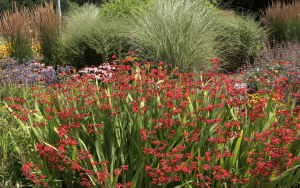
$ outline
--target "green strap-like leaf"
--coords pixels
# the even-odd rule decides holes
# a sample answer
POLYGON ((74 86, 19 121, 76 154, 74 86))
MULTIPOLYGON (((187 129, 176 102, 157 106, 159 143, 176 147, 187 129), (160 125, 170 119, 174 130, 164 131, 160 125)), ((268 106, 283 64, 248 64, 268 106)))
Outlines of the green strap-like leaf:
POLYGON ((234 149, 233 154, 235 154, 235 156, 232 156, 230 160, 230 166, 229 170, 231 170, 233 166, 234 165, 235 165, 237 158, 239 154, 241 147, 240 149, 242 139, 243 137, 243 131, 242 129, 240 136, 240 138, 238 138, 234 149))

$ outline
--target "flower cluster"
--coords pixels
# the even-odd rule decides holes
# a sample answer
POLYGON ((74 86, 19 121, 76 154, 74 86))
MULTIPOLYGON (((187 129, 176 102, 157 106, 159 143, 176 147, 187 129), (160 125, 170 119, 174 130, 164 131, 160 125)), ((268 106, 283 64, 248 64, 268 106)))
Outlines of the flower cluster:
POLYGON ((72 68, 69 64, 63 67, 58 65, 57 67, 51 66, 46 66, 42 63, 36 61, 32 61, 24 62, 23 64, 19 64, 16 60, 8 58, 0 60, 0 83, 1 85, 9 83, 13 83, 23 85, 36 86, 39 82, 43 82, 45 86, 49 86, 58 83, 62 83, 64 75, 70 75, 72 68), (56 72, 55 70, 56 67, 56 72))
MULTIPOLYGON (((299 93, 290 93, 286 99, 282 88, 286 86, 286 79, 282 79, 277 83, 275 90, 261 89, 257 93, 258 98, 247 96, 247 88, 237 88, 235 80, 227 80, 224 75, 211 71, 202 74, 202 80, 197 80, 194 73, 167 72, 161 68, 165 63, 159 62, 159 69, 151 68, 153 63, 133 63, 133 66, 123 64, 116 66, 108 77, 104 80, 102 85, 94 84, 95 75, 87 72, 96 72, 99 67, 86 68, 83 76, 68 80, 62 83, 53 85, 42 92, 36 92, 37 87, 32 88, 33 101, 26 100, 13 97, 6 98, 8 108, 16 119, 32 128, 31 136, 36 144, 37 155, 48 163, 42 162, 38 163, 49 170, 53 177, 61 180, 74 182, 78 186, 91 187, 95 184, 111 187, 145 187, 151 183, 155 186, 166 186, 175 187, 185 183, 197 187, 219 187, 223 184, 234 187, 251 187, 255 184, 269 183, 273 176, 280 176, 285 170, 295 166, 299 160, 299 156, 295 146, 298 140, 297 134, 300 129, 300 108, 287 99, 300 100, 299 93), (275 105, 282 102, 286 107, 280 109, 275 105), (71 180, 66 178, 71 171, 73 175, 71 180), (221 79, 216 79, 217 74, 221 79)), ((212 59, 216 70, 220 64, 217 59, 212 59)))
POLYGON ((272 49, 269 41, 268 44, 263 44, 262 49, 258 52, 256 51, 254 62, 247 62, 248 64, 244 71, 245 71, 246 82, 253 88, 258 89, 258 87, 265 87, 267 82, 268 89, 271 89, 273 84, 272 81, 277 80, 278 83, 282 79, 287 79, 285 81, 286 85, 283 89, 287 92, 292 91, 297 92, 298 88, 293 86, 294 82, 300 82, 300 75, 299 77, 300 70, 300 61, 299 57, 298 52, 300 48, 299 44, 300 44, 297 40, 280 44, 274 40, 274 46, 272 49))
POLYGON ((41 185, 48 188, 49 187, 45 182, 41 181, 47 177, 45 176, 37 176, 34 172, 38 170, 39 170, 39 166, 41 165, 38 164, 34 165, 34 164, 29 162, 29 163, 24 164, 22 168, 23 173, 26 177, 30 178, 31 181, 35 183, 35 186, 37 186, 41 185))
MULTIPOLYGON (((11 44, 6 41, 5 40, 5 44, 1 44, 0 47, 0 60, 3 59, 5 59, 9 57, 10 53, 9 52, 10 47, 11 49, 11 44)), ((34 56, 37 60, 41 60, 42 58, 41 51, 41 47, 39 43, 32 42, 31 46, 34 56)))
POLYGON ((114 65, 111 65, 107 63, 103 63, 103 64, 97 67, 93 66, 89 67, 86 66, 86 67, 78 71, 78 73, 82 74, 93 75, 94 75, 96 79, 103 81, 103 80, 107 80, 112 77, 115 69, 114 65))

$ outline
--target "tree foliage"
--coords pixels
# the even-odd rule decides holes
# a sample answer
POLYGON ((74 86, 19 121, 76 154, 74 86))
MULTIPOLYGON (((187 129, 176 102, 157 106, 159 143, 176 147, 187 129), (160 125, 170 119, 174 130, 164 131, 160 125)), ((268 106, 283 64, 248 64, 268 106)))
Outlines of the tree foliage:
MULTIPOLYGON (((11 10, 12 6, 15 1, 17 5, 20 9, 23 5, 26 7, 31 8, 36 5, 38 5, 45 2, 45 0, 5 0, 0 0, 0 14, 7 10, 11 10)), ((62 12, 66 12, 70 6, 70 3, 75 3, 79 5, 83 5, 85 3, 102 4, 106 2, 108 0, 60 0, 60 1, 62 12)), ((56 8, 57 4, 57 0, 46 0, 47 1, 53 1, 53 4, 56 8)))
MULTIPOLYGON (((264 11, 272 2, 272 0, 209 0, 216 2, 216 1, 222 5, 225 5, 227 8, 232 9, 238 12, 242 12, 249 11, 253 13, 257 13, 258 15, 257 19, 260 18, 260 14, 262 10, 264 11)), ((295 0, 277 0, 287 3, 291 3, 295 0)))

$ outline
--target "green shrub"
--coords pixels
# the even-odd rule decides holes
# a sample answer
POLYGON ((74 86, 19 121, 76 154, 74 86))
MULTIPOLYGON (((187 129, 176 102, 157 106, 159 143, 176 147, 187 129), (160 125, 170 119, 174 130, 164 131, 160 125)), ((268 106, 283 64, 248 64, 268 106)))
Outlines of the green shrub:
POLYGON ((131 32, 132 44, 142 59, 155 62, 162 61, 166 63, 169 63, 176 67, 181 71, 186 72, 202 71, 203 70, 212 68, 213 64, 207 64, 211 57, 215 57, 222 59, 222 53, 218 48, 223 45, 214 39, 222 32, 226 35, 223 31, 222 25, 220 23, 220 18, 215 7, 208 5, 206 1, 168 0, 157 0, 145 7, 133 13, 134 19, 131 32))
POLYGON ((224 49, 227 51, 226 56, 226 61, 230 62, 230 67, 226 67, 226 69, 232 71, 237 69, 245 64, 245 60, 248 60, 250 56, 255 49, 259 48, 262 41, 266 41, 267 37, 267 31, 265 27, 260 27, 259 23, 255 21, 255 14, 241 14, 237 15, 232 11, 222 11, 221 14, 223 27, 225 31, 233 35, 222 35, 216 39, 219 41, 222 41, 224 49))
POLYGON ((80 68, 84 67, 86 65, 90 66, 92 65, 96 65, 108 60, 113 54, 120 55, 125 45, 125 36, 122 32, 122 25, 120 21, 115 19, 106 17, 99 15, 99 9, 96 5, 86 4, 80 8, 76 8, 68 14, 67 22, 65 30, 63 33, 63 39, 60 45, 60 51, 62 52, 60 55, 62 59, 71 63, 73 67, 80 68))
POLYGON ((107 3, 103 4, 101 8, 101 12, 104 16, 113 17, 127 17, 131 16, 132 13, 131 12, 141 6, 145 5, 150 0, 109 0, 107 3))

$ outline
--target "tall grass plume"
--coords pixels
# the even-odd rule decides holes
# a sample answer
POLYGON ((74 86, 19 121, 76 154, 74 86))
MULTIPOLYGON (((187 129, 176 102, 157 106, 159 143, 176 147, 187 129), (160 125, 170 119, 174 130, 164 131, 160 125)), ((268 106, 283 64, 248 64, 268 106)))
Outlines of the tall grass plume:
POLYGON ((12 56, 16 58, 18 58, 20 63, 24 58, 32 57, 32 53, 31 44, 32 40, 31 39, 35 33, 31 31, 31 28, 34 28, 34 23, 31 10, 30 10, 25 7, 22 7, 19 11, 16 5, 15 3, 11 11, 7 11, 2 14, 0 18, 0 30, 5 32, 2 32, 4 38, 5 38, 8 49, 10 56, 12 56))
MULTIPOLYGON (((269 4, 269 6, 264 13, 263 11, 262 14, 262 22, 269 27, 271 31, 271 36, 270 34, 269 39, 271 42, 274 36, 276 40, 278 43, 289 41, 296 39, 300 40, 300 19, 299 15, 300 9, 300 1, 295 1, 290 4, 286 4, 281 1, 272 1, 272 4, 269 4)), ((275 45, 272 42, 271 46, 275 45)))
POLYGON ((7 11, 1 15, 0 28, 6 41, 6 45, 8 46, 8 50, 11 57, 16 57, 21 63, 24 58, 33 58, 33 44, 39 41, 41 48, 41 52, 43 55, 45 62, 48 63, 55 61, 54 51, 56 43, 59 38, 59 17, 58 10, 54 8, 52 2, 46 3, 45 1, 45 5, 41 4, 31 9, 27 8, 23 6, 19 11, 15 3, 15 5, 11 11, 7 11))

